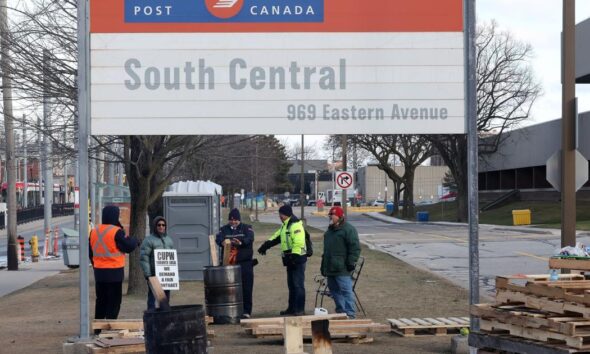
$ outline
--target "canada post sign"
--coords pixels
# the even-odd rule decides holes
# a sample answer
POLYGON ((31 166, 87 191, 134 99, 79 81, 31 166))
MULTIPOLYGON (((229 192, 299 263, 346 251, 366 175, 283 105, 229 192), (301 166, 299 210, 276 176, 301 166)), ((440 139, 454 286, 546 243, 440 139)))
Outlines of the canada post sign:
POLYGON ((267 22, 323 22, 323 0, 307 0, 287 1, 265 0, 194 0, 190 1, 182 0, 125 0, 125 21, 129 23, 158 23, 173 22, 177 23, 238 22, 250 22, 254 23, 267 22))
POLYGON ((90 0, 91 61, 90 74, 91 96, 90 109, 91 131, 93 135, 244 134, 453 134, 465 132, 464 99, 462 0, 375 0, 368 2, 353 0, 90 0))

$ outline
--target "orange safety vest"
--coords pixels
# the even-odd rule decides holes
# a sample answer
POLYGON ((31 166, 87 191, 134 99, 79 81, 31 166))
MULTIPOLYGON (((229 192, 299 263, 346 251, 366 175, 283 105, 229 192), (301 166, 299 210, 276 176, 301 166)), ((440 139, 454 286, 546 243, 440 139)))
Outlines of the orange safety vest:
POLYGON ((104 225, 100 224, 91 231, 90 242, 92 248, 94 267, 97 268, 121 268, 125 266, 125 257, 124 253, 120 252, 116 246, 115 235, 120 228, 114 225, 104 225))

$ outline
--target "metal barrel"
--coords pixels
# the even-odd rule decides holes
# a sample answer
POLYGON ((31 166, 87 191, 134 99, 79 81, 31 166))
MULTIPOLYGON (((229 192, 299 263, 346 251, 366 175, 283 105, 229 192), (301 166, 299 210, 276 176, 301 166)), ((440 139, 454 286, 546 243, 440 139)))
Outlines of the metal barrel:
POLYGON ((243 299, 241 273, 241 266, 237 265, 231 265, 229 266, 205 267, 204 274, 205 299, 207 314, 213 318, 215 324, 238 324, 243 312, 243 299))
POLYGON ((202 305, 185 305, 183 306, 173 306, 167 311, 162 311, 158 309, 145 311, 143 317, 146 354, 182 354, 186 353, 207 354, 207 337, 205 319, 205 312, 202 305))

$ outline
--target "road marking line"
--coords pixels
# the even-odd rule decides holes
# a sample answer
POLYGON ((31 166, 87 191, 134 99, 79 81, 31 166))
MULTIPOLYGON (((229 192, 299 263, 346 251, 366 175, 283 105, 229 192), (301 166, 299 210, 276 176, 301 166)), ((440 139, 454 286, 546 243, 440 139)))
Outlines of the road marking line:
POLYGON ((549 258, 545 257, 538 256, 528 253, 524 252, 520 252, 516 251, 515 253, 521 255, 533 258, 546 262, 548 262, 549 258))

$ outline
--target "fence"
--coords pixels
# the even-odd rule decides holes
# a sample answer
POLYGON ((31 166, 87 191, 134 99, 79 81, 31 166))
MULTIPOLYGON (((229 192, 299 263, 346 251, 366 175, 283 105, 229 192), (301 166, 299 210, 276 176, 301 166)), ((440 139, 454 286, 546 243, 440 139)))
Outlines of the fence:
MULTIPOLYGON (((44 218, 44 206, 40 205, 35 207, 17 210, 17 225, 23 224, 44 218)), ((66 216, 74 214, 74 203, 66 203, 64 204, 52 204, 52 217, 66 216)), ((5 219, 4 212, 0 212, 0 229, 5 229, 5 219)))

